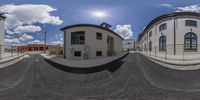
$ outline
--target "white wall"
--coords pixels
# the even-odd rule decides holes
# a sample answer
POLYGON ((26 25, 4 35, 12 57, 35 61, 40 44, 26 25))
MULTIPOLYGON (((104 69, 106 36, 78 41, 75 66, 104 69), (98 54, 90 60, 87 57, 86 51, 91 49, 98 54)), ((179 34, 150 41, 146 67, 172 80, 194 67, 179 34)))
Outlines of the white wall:
POLYGON ((5 30, 5 19, 4 21, 1 17, 0 20, 0 44, 4 44, 5 30))
MULTIPOLYGON (((70 28, 65 30, 66 37, 64 37, 66 40, 66 58, 68 59, 72 59, 73 57, 73 56, 70 51, 71 48, 74 48, 75 51, 82 51, 84 50, 84 46, 86 45, 90 47, 90 50, 89 59, 96 58, 97 58, 96 55, 96 51, 102 51, 102 57, 108 56, 107 55, 107 36, 110 36, 114 38, 114 50, 115 50, 117 54, 121 53, 122 49, 122 39, 117 36, 114 34, 105 30, 98 28, 85 26, 83 27, 76 27, 70 28), (75 32, 77 31, 85 31, 85 45, 71 45, 71 32, 75 32), (102 33, 102 40, 97 40, 96 37, 96 32, 98 32, 102 33)), ((76 58, 74 59, 78 59, 80 58, 76 58)), ((81 59, 83 59, 82 57, 81 59)))
MULTIPOLYGON (((155 46, 157 54, 159 51, 159 40, 162 35, 165 35, 167 39, 166 46, 167 44, 167 53, 170 54, 174 54, 174 20, 175 22, 176 40, 176 54, 182 54, 184 50, 184 37, 186 33, 191 32, 191 28, 192 30, 192 32, 196 34, 198 37, 198 44, 200 44, 200 18, 197 18, 189 16, 185 16, 181 17, 180 16, 174 19, 175 18, 172 18, 164 19, 157 22, 149 28, 147 32, 144 34, 142 38, 139 42, 140 47, 142 47, 143 44, 143 49, 145 44, 147 45, 147 51, 142 51, 148 53, 148 43, 151 39, 152 43, 152 52, 155 53, 155 46), (185 26, 185 20, 193 20, 197 21, 197 27, 191 27, 185 26), (161 31, 159 31, 159 26, 164 23, 167 23, 167 30, 161 31), (149 37, 148 34, 151 30, 152 32, 152 37, 149 37), (146 41, 145 42, 145 37, 148 37, 146 41)), ((196 52, 186 52, 189 53, 200 53, 200 46, 198 46, 198 51, 196 52)), ((160 53, 162 53, 161 51, 160 53)))

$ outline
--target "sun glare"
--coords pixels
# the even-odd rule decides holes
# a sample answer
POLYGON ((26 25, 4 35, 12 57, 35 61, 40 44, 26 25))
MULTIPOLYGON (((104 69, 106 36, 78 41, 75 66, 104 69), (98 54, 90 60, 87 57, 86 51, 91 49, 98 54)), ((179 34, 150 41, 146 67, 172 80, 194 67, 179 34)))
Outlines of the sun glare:
POLYGON ((103 11, 93 11, 92 14, 92 16, 99 18, 103 18, 107 16, 107 13, 103 11))

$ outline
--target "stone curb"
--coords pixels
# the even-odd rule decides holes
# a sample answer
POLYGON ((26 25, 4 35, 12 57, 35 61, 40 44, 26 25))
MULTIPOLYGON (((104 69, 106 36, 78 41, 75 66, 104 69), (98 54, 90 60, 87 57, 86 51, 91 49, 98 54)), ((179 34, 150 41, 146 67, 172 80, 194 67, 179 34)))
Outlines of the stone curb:
POLYGON ((22 60, 27 56, 25 55, 20 55, 22 56, 18 56, 11 58, 13 59, 10 59, 0 62, 0 69, 2 69, 10 66, 22 60))
POLYGON ((139 54, 141 54, 147 58, 155 63, 162 65, 164 67, 171 68, 172 69, 185 71, 188 70, 199 70, 200 68, 200 62, 196 63, 198 62, 192 63, 180 63, 176 62, 178 63, 175 62, 165 61, 154 58, 141 53, 139 54))

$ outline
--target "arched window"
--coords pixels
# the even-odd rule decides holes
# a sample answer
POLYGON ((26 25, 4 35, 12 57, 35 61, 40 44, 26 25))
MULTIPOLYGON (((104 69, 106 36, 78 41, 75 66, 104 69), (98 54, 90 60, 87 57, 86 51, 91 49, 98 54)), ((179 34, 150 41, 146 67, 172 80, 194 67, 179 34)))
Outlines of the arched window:
POLYGON ((159 42, 159 51, 166 51, 166 35, 165 37, 164 35, 160 37, 159 42))
POLYGON ((149 41, 149 50, 151 53, 152 49, 152 41, 149 41))
POLYGON ((190 32, 186 34, 185 33, 184 42, 184 49, 187 50, 197 50, 197 35, 194 33, 190 32))

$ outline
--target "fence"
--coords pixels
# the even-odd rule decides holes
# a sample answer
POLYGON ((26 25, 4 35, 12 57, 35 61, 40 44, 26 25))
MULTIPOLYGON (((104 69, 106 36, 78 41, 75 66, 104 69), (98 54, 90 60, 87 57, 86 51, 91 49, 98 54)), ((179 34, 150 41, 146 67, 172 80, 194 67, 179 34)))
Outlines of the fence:
POLYGON ((0 60, 12 57, 16 56, 20 56, 21 54, 21 53, 17 48, 17 46, 9 45, 0 45, 0 60))
POLYGON ((175 45, 167 45, 162 48, 159 48, 159 46, 154 46, 150 49, 151 48, 147 48, 143 50, 142 51, 143 54, 156 58, 165 59, 165 60, 169 60, 184 61, 182 62, 187 61, 192 61, 199 60, 200 62, 200 45, 197 45, 196 50, 186 50, 184 44, 176 44, 178 45, 173 46, 175 45), (175 51, 174 49, 175 47, 175 51))

